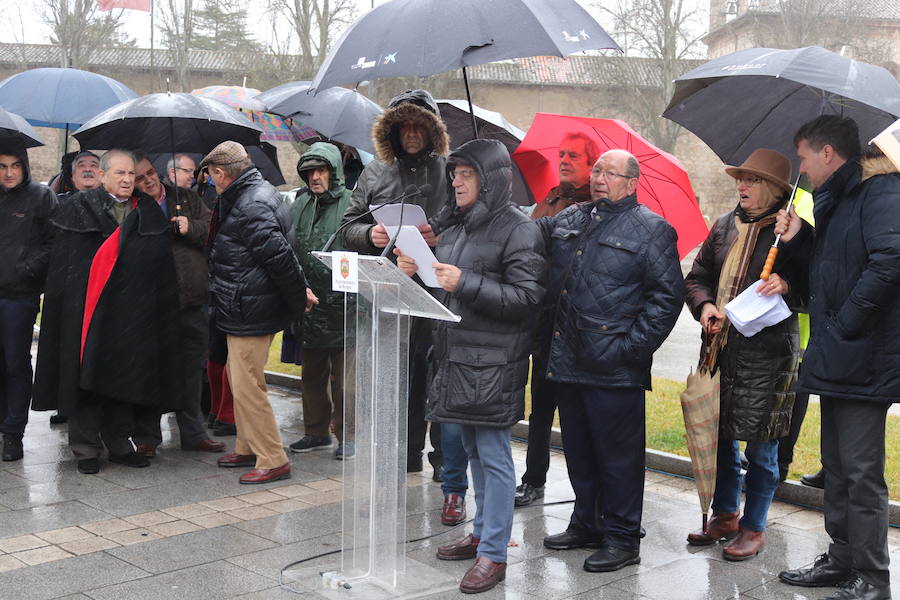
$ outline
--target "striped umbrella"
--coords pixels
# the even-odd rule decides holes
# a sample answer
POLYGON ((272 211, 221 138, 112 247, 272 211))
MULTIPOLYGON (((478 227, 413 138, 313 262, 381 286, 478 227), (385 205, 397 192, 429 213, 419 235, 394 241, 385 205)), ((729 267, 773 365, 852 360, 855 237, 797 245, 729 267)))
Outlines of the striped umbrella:
POLYGON ((318 132, 293 119, 286 119, 274 114, 265 112, 265 105, 255 97, 261 93, 259 89, 236 86, 212 85, 190 91, 192 95, 203 97, 218 101, 238 110, 249 120, 262 129, 261 140, 271 142, 276 141, 293 142, 305 140, 317 136, 318 132))
POLYGON ((681 403, 685 426, 687 444, 702 512, 703 532, 707 531, 708 514, 711 504, 716 482, 720 408, 719 392, 720 388, 719 373, 712 375, 707 364, 701 364, 697 371, 688 375, 686 388, 681 395, 681 403))

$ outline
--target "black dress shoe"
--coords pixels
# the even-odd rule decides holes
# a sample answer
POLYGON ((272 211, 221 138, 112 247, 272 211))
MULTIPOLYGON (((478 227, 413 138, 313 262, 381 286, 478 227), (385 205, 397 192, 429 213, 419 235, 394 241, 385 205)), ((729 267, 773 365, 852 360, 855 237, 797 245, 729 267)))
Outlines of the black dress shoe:
POLYGON ((639 550, 627 550, 608 545, 604 545, 600 549, 585 560, 583 567, 585 571, 592 572, 606 572, 615 571, 629 565, 639 564, 641 560, 639 550))
POLYGON ((413 455, 409 455, 407 458, 407 464, 406 473, 419 472, 423 471, 423 461, 421 453, 413 455))
POLYGON ((891 600, 891 595, 890 586, 883 588, 877 587, 857 576, 851 580, 844 583, 839 591, 823 599, 824 600, 891 600))
POLYGON ((825 553, 816 558, 812 567, 781 571, 778 576, 779 580, 789 585, 804 587, 821 587, 836 586, 852 578, 852 573, 850 569, 837 566, 830 559, 829 554, 825 553))
POLYGON ((534 486, 524 482, 516 488, 516 492, 514 500, 514 506, 519 507, 527 506, 544 497, 544 486, 534 486))
POLYGON ((817 473, 804 475, 800 479, 801 483, 807 486, 820 489, 824 489, 825 483, 825 478, 824 469, 820 469, 817 473))
POLYGON ((100 461, 96 458, 85 458, 77 461, 77 470, 83 474, 97 474, 100 470, 100 461))
POLYGON ((134 451, 123 455, 109 455, 109 461, 113 463, 122 464, 129 467, 138 468, 148 467, 150 464, 149 458, 134 451))
POLYGON ((24 455, 22 440, 20 437, 6 435, 4 437, 2 455, 2 460, 6 462, 17 461, 22 459, 24 455))
POLYGON ((545 537, 542 543, 546 548, 560 550, 564 550, 582 548, 600 548, 603 541, 603 537, 589 534, 567 529, 567 530, 561 533, 545 537))
POLYGON ((444 469, 442 456, 433 451, 427 454, 428 461, 433 469, 432 480, 439 483, 443 482, 443 473, 444 469))
POLYGON ((68 422, 67 416, 57 413, 55 413, 49 417, 49 421, 51 425, 60 424, 64 424, 68 422))

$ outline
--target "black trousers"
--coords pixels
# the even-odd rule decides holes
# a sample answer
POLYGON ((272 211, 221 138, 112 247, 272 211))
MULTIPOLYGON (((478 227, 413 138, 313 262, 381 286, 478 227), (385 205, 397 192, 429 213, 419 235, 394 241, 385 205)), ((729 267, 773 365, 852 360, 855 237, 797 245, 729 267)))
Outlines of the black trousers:
POLYGON ((68 428, 69 447, 77 459, 98 458, 106 446, 110 455, 120 456, 135 451, 130 439, 133 429, 133 405, 96 395, 83 392, 74 413, 69 415, 68 428))
POLYGON ((887 535, 889 519, 888 489, 884 478, 885 466, 885 425, 889 404, 877 402, 859 401, 821 396, 821 450, 825 479, 825 527, 832 540, 828 551, 832 560, 841 566, 855 570, 866 581, 878 587, 889 587, 890 583, 887 535))
POLYGON ((529 423, 526 459, 526 470, 522 477, 521 481, 535 487, 541 487, 545 485, 550 462, 550 443, 553 420, 557 407, 557 384, 546 379, 538 370, 533 368, 531 383, 531 412, 528 418, 529 423))
POLYGON ((570 530, 605 536, 611 546, 627 550, 639 549, 644 483, 645 453, 645 392, 641 389, 610 389, 578 385, 560 384, 558 398, 562 434, 568 473, 576 497, 574 510, 569 525, 570 530))
MULTIPOLYGON (((421 456, 425 446, 425 439, 428 423, 425 418, 428 387, 430 386, 428 352, 431 346, 430 342, 411 341, 409 353, 408 388, 408 445, 407 452, 409 461, 421 456)), ((438 461, 442 462, 441 439, 441 428, 436 423, 430 430, 430 441, 438 461)))
POLYGON ((809 397, 809 393, 796 393, 794 404, 792 408, 791 425, 788 433, 785 437, 778 439, 778 460, 779 468, 785 472, 793 461, 794 453, 794 449, 798 440, 802 426, 808 407, 809 397))

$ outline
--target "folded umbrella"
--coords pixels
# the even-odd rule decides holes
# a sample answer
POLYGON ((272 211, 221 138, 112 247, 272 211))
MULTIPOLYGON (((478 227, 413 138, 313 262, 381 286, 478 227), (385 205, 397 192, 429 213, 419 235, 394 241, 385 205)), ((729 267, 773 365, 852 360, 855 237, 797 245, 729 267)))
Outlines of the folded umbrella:
POLYGON ((818 47, 788 49, 754 48, 743 50, 709 61, 677 79, 674 94, 662 116, 682 125, 700 138, 727 164, 740 164, 755 150, 762 147, 774 149, 792 158, 794 169, 799 166, 792 138, 800 126, 820 115, 832 114, 853 118, 859 127, 861 143, 865 144, 900 116, 900 83, 886 69, 851 59, 818 47))

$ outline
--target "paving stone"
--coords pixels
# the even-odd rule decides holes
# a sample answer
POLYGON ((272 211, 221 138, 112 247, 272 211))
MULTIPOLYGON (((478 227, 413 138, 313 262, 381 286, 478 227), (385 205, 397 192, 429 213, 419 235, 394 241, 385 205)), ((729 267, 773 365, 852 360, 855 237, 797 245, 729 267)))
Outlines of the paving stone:
POLYGON ((11 555, 0 555, 0 572, 4 572, 28 566, 23 562, 11 555))
POLYGON ((297 497, 296 499, 308 504, 315 506, 340 503, 342 500, 342 490, 318 491, 318 490, 311 494, 305 495, 297 497))
POLYGON ((237 529, 233 526, 224 526, 151 541, 133 546, 113 549, 106 552, 147 571, 159 573, 215 561, 246 553, 253 552, 274 546, 273 542, 237 529))
POLYGON ((170 600, 176 597, 180 600, 206 600, 232 597, 254 591, 265 589, 271 585, 271 581, 226 562, 219 561, 198 566, 194 566, 135 581, 107 587, 89 592, 94 600, 170 600))
POLYGON ((49 545, 50 543, 31 534, 10 538, 0 540, 0 549, 7 553, 11 553, 24 551, 49 545))
POLYGON ((292 499, 284 499, 277 501, 268 503, 262 506, 278 513, 286 513, 304 509, 308 509, 311 505, 300 500, 292 499))
POLYGON ((199 502, 203 505, 214 510, 223 512, 236 510, 253 506, 251 503, 232 497, 228 497, 215 500, 199 502))
POLYGON ((271 489, 270 492, 277 495, 289 498, 293 498, 302 496, 306 494, 315 493, 319 491, 302 484, 292 484, 285 486, 271 489))
POLYGON ((79 527, 69 527, 65 528, 41 532, 34 535, 52 544, 58 544, 93 537, 92 533, 79 527))
POLYGON ((134 544, 138 544, 158 539, 162 539, 160 535, 143 528, 138 528, 107 534, 105 537, 123 546, 129 546, 134 544))
POLYGON ((124 517, 124 520, 137 526, 147 528, 151 526, 169 522, 176 520, 176 517, 161 511, 153 511, 151 512, 143 513, 124 517))
POLYGON ((63 477, 49 483, 31 483, 25 486, 15 487, 0 493, 0 503, 14 510, 48 505, 70 500, 76 500, 99 493, 115 492, 127 489, 99 479, 87 477, 79 474, 79 478, 69 477, 63 477))
POLYGON ((261 492, 256 492, 238 495, 236 499, 255 505, 262 505, 278 501, 284 499, 276 493, 269 491, 259 491, 261 492))
POLYGON ((322 536, 326 534, 339 532, 341 528, 341 518, 340 507, 335 505, 326 505, 261 519, 246 521, 232 526, 278 543, 285 544, 322 536))
POLYGON ((0 538, 12 537, 39 531, 50 530, 107 519, 112 515, 86 505, 80 501, 68 501, 50 505, 18 510, 14 510, 0 513, 0 538))
POLYGON ((233 524, 241 521, 242 520, 226 513, 213 512, 213 513, 190 518, 189 521, 203 528, 210 528, 233 524))
MULTIPOLYGON (((281 570, 292 563, 333 551, 340 551, 340 534, 331 534, 295 543, 281 546, 252 553, 244 554, 227 559, 232 563, 277 582, 281 580, 281 570)), ((335 555, 334 562, 340 555, 335 555)))
POLYGON ((186 519, 214 513, 216 510, 209 507, 198 503, 193 503, 191 504, 162 509, 163 512, 179 519, 186 519))
POLYGON ((147 573, 104 552, 94 553, 7 572, 0 579, 0 598, 20 600, 47 600, 136 579, 147 576, 147 573))
POLYGON ((773 519, 769 519, 771 523, 778 523, 798 529, 812 529, 824 527, 824 518, 822 513, 816 511, 802 510, 773 519))
POLYGON ((59 544, 61 548, 75 555, 79 555, 106 550, 111 548, 118 547, 120 544, 112 540, 98 536, 94 536, 89 538, 59 544))
POLYGON ((703 598, 715 599, 740 598, 741 593, 758 587, 769 580, 768 576, 756 570, 747 569, 743 566, 698 556, 678 560, 650 569, 641 570, 637 574, 614 581, 609 585, 629 595, 641 595, 660 600, 695 600, 703 598))
POLYGON ((183 520, 178 520, 156 525, 148 526, 147 529, 163 537, 170 537, 203 529, 202 527, 189 521, 183 520))
POLYGON ((59 560, 73 556, 73 555, 56 546, 47 546, 15 553, 10 555, 29 565, 36 565, 59 560))
POLYGON ((261 506, 247 506, 227 511, 227 514, 236 518, 242 521, 247 521, 260 519, 276 515, 277 513, 261 506))
POLYGON ((342 488, 342 482, 331 479, 323 479, 306 482, 303 484, 311 488, 323 491, 338 490, 342 488))
POLYGON ((136 525, 122 519, 115 518, 82 525, 81 528, 97 535, 103 536, 114 533, 131 529, 135 529, 136 525))

